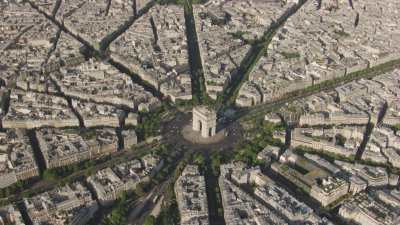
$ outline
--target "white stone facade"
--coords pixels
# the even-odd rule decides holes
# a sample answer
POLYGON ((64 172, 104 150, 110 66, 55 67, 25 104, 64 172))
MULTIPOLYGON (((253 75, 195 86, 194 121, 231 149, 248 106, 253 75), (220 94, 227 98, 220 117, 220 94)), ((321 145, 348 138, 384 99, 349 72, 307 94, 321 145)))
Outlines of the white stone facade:
POLYGON ((203 106, 201 106, 193 108, 193 130, 201 132, 201 136, 205 138, 215 136, 216 132, 217 119, 216 112, 203 106))

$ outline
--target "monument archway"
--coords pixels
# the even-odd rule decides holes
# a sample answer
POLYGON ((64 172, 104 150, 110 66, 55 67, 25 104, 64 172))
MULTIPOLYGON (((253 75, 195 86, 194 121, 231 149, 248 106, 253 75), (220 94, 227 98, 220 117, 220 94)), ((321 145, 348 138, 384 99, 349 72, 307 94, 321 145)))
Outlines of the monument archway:
POLYGON ((200 132, 202 137, 206 138, 215 136, 216 132, 217 119, 215 111, 204 106, 200 106, 193 108, 193 130, 198 131, 200 132))

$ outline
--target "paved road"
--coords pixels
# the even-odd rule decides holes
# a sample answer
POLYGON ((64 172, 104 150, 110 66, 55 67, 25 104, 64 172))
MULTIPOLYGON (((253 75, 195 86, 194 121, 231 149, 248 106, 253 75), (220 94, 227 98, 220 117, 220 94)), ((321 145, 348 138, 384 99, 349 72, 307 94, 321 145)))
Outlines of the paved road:
MULTIPOLYGON (((165 192, 169 186, 175 184, 175 175, 174 177, 175 172, 171 172, 163 183, 154 187, 152 191, 147 195, 142 198, 133 208, 129 216, 128 222, 133 225, 139 225, 143 224, 146 217, 148 215, 152 212, 157 203, 158 202, 154 202, 154 198, 160 198, 164 196, 165 192)), ((174 171, 181 160, 189 157, 193 154, 194 150, 188 150, 175 160, 174 161, 174 171)))
POLYGON ((111 155, 111 159, 88 169, 78 171, 56 182, 55 181, 41 180, 35 183, 29 188, 20 193, 12 195, 7 198, 8 202, 17 202, 21 201, 24 195, 28 194, 32 195, 41 193, 47 190, 51 190, 67 181, 72 181, 82 179, 86 177, 86 174, 89 169, 94 172, 98 171, 105 168, 127 161, 137 158, 149 152, 153 148, 162 143, 161 142, 142 145, 138 147, 133 151, 132 150, 120 151, 111 155))
MULTIPOLYGON (((312 90, 303 93, 297 96, 288 96, 276 101, 249 109, 238 111, 238 115, 237 119, 256 117, 264 115, 267 112, 282 106, 286 103, 326 90, 332 89, 343 84, 343 82, 338 82, 336 84, 316 90, 312 90)), ((153 197, 163 195, 167 186, 174 181, 171 176, 163 184, 158 186, 146 196, 138 200, 135 208, 131 213, 129 217, 131 224, 141 224, 145 216, 149 214, 154 206, 153 197)), ((31 6, 65 32, 69 34, 85 46, 88 47, 98 55, 102 57, 108 58, 99 47, 99 45, 78 32, 71 27, 66 26, 53 18, 49 14, 38 7, 31 1, 28 2, 31 6)), ((45 181, 43 180, 36 183, 29 189, 21 193, 9 197, 8 200, 15 202, 22 200, 22 194, 36 194, 55 187, 61 185, 62 181, 84 178, 87 170, 82 170, 74 173, 58 182, 45 181)), ((99 164, 94 167, 92 171, 97 171, 109 166, 114 165, 121 162, 130 160, 139 156, 149 151, 155 145, 144 145, 134 151, 129 151, 119 152, 111 156, 111 160, 99 164)), ((162 132, 168 135, 166 139, 170 143, 175 143, 178 148, 181 145, 186 145, 192 148, 197 148, 196 146, 186 142, 182 142, 179 128, 188 121, 183 115, 180 116, 176 116, 174 121, 168 124, 167 129, 162 132)), ((221 144, 213 146, 206 146, 209 148, 217 149, 221 147, 225 147, 230 144, 235 144, 237 140, 227 139, 229 141, 224 144, 221 144)), ((129 65, 121 65, 126 68, 129 68, 129 65)), ((353 80, 349 80, 345 82, 350 82, 353 80)))
MULTIPOLYGON (((238 113, 240 118, 245 117, 250 117, 270 111, 278 106, 282 106, 285 103, 296 100, 296 99, 308 96, 321 91, 328 90, 337 86, 344 84, 344 82, 338 82, 336 86, 320 89, 322 90, 313 90, 309 92, 296 96, 292 96, 286 97, 276 101, 262 105, 256 106, 250 110, 246 109, 238 113)), ((36 5, 31 1, 27 1, 31 6, 61 29, 65 32, 70 34, 78 41, 85 46, 88 47, 94 51, 100 56, 104 56, 106 58, 110 58, 107 56, 105 56, 103 52, 99 50, 98 45, 93 43, 93 41, 88 39, 84 36, 80 35, 71 27, 67 27, 63 26, 60 22, 51 17, 48 13, 42 10, 36 5)), ((120 62, 117 63, 131 74, 134 74, 133 71, 130 71, 130 66, 120 62)), ((281 23, 284 23, 286 18, 289 16, 284 15, 281 23)), ((278 23, 274 28, 280 26, 280 23, 278 23)), ((351 79, 345 83, 353 81, 351 79)))
POLYGON ((186 113, 182 112, 177 112, 176 116, 170 121, 164 124, 162 128, 162 132, 166 141, 179 146, 185 146, 190 149, 198 150, 205 149, 210 149, 214 150, 221 149, 221 150, 229 148, 233 146, 241 140, 243 135, 243 130, 239 123, 235 121, 220 121, 217 128, 217 132, 221 132, 222 129, 227 133, 227 137, 226 137, 221 141, 217 143, 205 144, 194 144, 184 139, 181 133, 184 127, 192 124, 192 117, 190 112, 186 113))
POLYGON ((133 209, 129 215, 128 220, 130 225, 139 225, 143 224, 145 217, 151 213, 153 208, 155 207, 157 202, 152 201, 158 196, 162 196, 164 193, 168 185, 173 181, 172 177, 171 177, 161 185, 159 185, 152 190, 148 195, 143 198, 141 198, 133 208, 133 209))
POLYGON ((36 26, 37 25, 29 25, 31 26, 27 26, 12 39, 10 40, 5 44, 1 47, 0 48, 0 52, 2 52, 6 50, 11 46, 17 42, 20 38, 22 36, 27 32, 36 26))

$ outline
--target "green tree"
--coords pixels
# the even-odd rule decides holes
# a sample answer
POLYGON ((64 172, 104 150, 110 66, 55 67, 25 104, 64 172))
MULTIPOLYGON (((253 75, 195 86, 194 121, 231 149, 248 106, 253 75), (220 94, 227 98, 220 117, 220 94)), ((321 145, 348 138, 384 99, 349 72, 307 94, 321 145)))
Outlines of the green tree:
POLYGON ((193 157, 193 163, 199 166, 203 166, 205 162, 205 158, 204 157, 201 153, 196 153, 193 157))
POLYGON ((346 137, 342 136, 344 135, 338 134, 335 136, 336 140, 336 144, 340 146, 344 146, 347 140, 346 141, 346 137))
POLYGON ((157 225, 171 225, 180 224, 180 217, 178 207, 176 201, 175 201, 170 205, 162 209, 159 216, 157 217, 156 222, 157 225))
POLYGON ((50 169, 51 170, 45 170, 43 173, 43 179, 46 180, 51 181, 55 181, 59 178, 55 171, 50 169))
POLYGON ((393 128, 395 132, 399 132, 400 130, 400 124, 396 124, 398 125, 394 125, 393 128))
POLYGON ((155 225, 156 223, 156 218, 154 216, 150 215, 151 216, 148 216, 145 218, 144 225, 155 225))
POLYGON ((105 225, 124 225, 128 224, 127 217, 128 217, 129 209, 128 205, 127 204, 127 200, 128 196, 126 192, 125 192, 123 193, 122 193, 119 199, 116 204, 115 208, 111 211, 110 215, 100 224, 105 225))
POLYGON ((141 183, 137 184, 137 185, 134 192, 135 192, 135 194, 139 197, 140 197, 144 196, 146 192, 145 189, 146 184, 144 183, 141 183))

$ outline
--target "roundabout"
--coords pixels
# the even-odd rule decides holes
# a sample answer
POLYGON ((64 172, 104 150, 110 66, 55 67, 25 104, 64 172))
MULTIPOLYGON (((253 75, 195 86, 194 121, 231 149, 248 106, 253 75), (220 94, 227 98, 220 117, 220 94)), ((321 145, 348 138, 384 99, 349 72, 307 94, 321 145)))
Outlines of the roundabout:
POLYGON ((202 137, 201 132, 193 130, 191 125, 189 124, 185 126, 184 126, 181 132, 182 137, 186 140, 193 143, 198 144, 204 145, 213 144, 220 142, 224 140, 228 134, 229 133, 224 130, 222 130, 218 132, 213 136, 209 137, 202 137))
POLYGON ((243 139, 243 129, 238 122, 224 122, 226 123, 216 122, 215 133, 211 136, 205 137, 202 134, 201 130, 197 130, 193 129, 194 122, 192 112, 178 112, 173 119, 168 122, 163 124, 162 129, 162 135, 165 142, 178 147, 185 147, 189 149, 204 151, 218 151, 233 150, 239 142, 240 143, 243 139))

